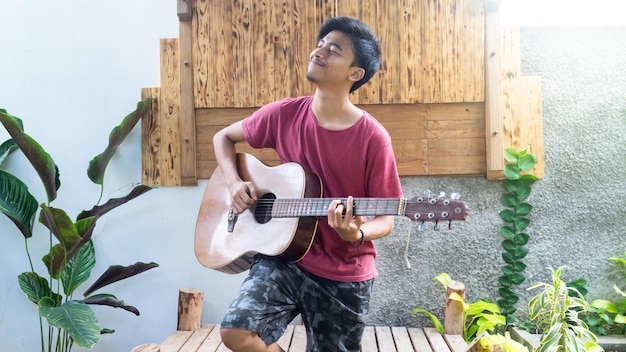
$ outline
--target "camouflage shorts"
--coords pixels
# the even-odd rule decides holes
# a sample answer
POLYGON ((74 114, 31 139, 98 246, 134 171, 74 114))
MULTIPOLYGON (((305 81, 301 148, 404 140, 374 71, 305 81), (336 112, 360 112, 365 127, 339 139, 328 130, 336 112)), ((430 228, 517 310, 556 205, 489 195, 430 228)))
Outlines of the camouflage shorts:
POLYGON ((341 351, 359 351, 360 343, 368 312, 373 280, 361 282, 341 282, 329 280, 315 276, 302 270, 297 265, 257 255, 256 260, 224 317, 221 326, 227 328, 238 328, 256 332, 267 345, 274 343, 281 337, 289 323, 300 313, 307 332, 307 352, 341 351))

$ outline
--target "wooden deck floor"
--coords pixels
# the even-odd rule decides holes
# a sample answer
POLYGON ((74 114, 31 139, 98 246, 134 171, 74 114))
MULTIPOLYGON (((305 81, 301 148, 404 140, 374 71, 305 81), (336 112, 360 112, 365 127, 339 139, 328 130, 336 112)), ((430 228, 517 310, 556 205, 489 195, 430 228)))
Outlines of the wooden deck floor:
MULTIPOLYGON (((449 352, 465 351, 467 345, 460 335, 441 335, 435 328, 411 328, 401 327, 367 326, 362 341, 361 352, 420 352, 424 351, 449 352)), ((166 352, 227 352, 231 351, 222 344, 220 337, 218 324, 205 324, 200 329, 193 331, 174 331, 155 351, 166 352)), ((278 342, 284 350, 290 352, 306 352, 306 335, 303 325, 290 325, 287 331, 278 342)))

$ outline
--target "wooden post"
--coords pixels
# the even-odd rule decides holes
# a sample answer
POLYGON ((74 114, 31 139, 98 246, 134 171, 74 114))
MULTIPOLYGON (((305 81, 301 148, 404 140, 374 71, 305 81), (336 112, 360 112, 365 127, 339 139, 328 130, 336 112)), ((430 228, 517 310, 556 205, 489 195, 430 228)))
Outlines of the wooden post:
POLYGON ((456 300, 450 299, 451 293, 455 292, 465 301, 465 286, 462 282, 451 280, 448 284, 446 296, 446 301, 445 316, 444 329, 446 334, 455 335, 463 335, 464 313, 463 303, 456 300))
POLYGON ((179 289, 178 312, 178 317, 177 330, 182 331, 193 331, 198 329, 201 327, 201 323, 203 300, 204 295, 203 291, 191 288, 179 289))

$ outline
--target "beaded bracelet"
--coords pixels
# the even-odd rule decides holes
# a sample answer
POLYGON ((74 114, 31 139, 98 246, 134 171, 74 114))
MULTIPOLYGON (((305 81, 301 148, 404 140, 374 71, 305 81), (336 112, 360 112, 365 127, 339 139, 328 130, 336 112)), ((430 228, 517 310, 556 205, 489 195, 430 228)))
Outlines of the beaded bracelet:
POLYGON ((364 237, 365 237, 364 233, 362 229, 359 229, 360 234, 361 232, 361 237, 360 242, 356 245, 355 245, 350 242, 348 242, 349 245, 354 248, 359 248, 364 242, 364 237))

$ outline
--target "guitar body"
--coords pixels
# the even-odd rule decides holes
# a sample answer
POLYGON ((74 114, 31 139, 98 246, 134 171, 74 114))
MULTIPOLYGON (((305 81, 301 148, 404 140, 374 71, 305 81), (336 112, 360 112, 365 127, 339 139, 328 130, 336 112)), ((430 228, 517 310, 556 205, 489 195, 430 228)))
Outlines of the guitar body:
MULTIPOLYGON (((275 256, 288 261, 298 261, 308 252, 317 230, 317 220, 310 217, 296 218, 263 218, 255 214, 258 205, 240 214, 232 221, 230 214, 231 196, 219 166, 211 176, 202 200, 196 224, 194 245, 196 257, 203 266, 220 271, 233 274, 248 270, 253 260, 254 255, 258 253, 271 256, 275 256)), ((249 154, 239 153, 236 158, 240 177, 245 181, 252 181, 258 189, 259 197, 280 198, 318 198, 322 196, 321 181, 317 176, 307 172, 297 163, 288 163, 273 167, 269 167, 249 154)))

